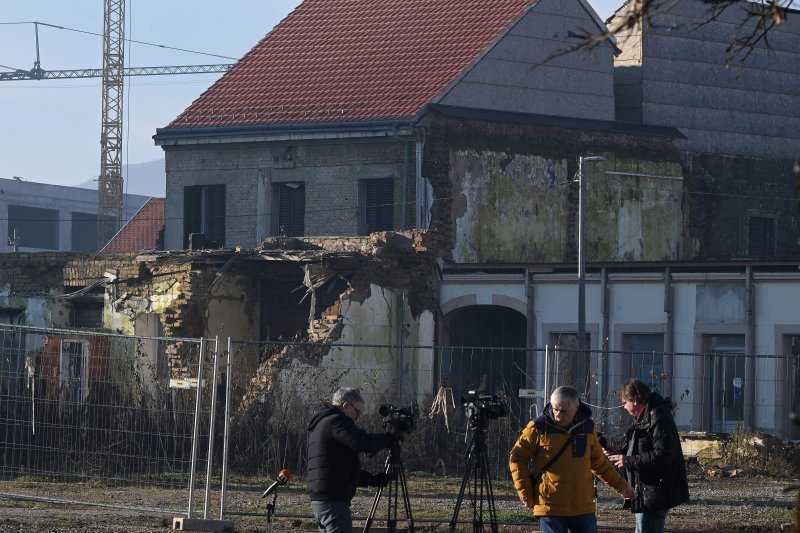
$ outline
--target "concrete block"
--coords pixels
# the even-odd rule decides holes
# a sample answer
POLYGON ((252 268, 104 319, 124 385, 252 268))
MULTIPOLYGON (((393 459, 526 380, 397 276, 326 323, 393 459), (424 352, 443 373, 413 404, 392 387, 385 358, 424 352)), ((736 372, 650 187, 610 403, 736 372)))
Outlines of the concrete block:
POLYGON ((203 532, 218 532, 233 531, 234 526, 234 522, 230 520, 197 519, 182 517, 173 517, 173 530, 203 532))

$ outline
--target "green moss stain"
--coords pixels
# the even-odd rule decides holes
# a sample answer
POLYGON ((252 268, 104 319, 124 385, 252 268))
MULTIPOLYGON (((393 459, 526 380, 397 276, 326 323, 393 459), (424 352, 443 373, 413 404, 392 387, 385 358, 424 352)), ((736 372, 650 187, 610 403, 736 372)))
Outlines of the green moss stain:
POLYGON ((552 261, 561 258, 566 224, 563 189, 566 183, 566 162, 551 160, 542 157, 518 154, 513 156, 503 152, 458 151, 453 155, 454 182, 464 207, 456 216, 456 244, 453 259, 460 262, 479 262, 483 261, 516 262, 552 261))
MULTIPOLYGON (((576 236, 568 235, 568 229, 576 230, 577 202, 567 160, 526 153, 466 149, 451 151, 451 162, 454 203, 458 208, 453 211, 456 236, 453 257, 455 262, 557 262, 566 260, 569 243, 575 244, 576 236)), ((667 179, 683 175, 679 161, 665 160, 652 162, 622 157, 618 154, 606 154, 608 160, 585 170, 586 187, 585 210, 587 260, 592 261, 633 261, 675 259, 679 257, 682 217, 681 202, 683 183, 680 179, 667 179), (611 170, 638 175, 608 175, 611 170)))

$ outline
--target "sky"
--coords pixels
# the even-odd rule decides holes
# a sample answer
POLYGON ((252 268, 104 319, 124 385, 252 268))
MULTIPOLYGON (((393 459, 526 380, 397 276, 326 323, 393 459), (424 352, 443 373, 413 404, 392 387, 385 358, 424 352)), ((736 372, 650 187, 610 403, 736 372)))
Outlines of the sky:
MULTIPOLYGON (((87 79, 0 81, 0 178, 20 177, 28 181, 72 186, 97 178, 100 170, 100 127, 102 111, 102 85, 100 77, 87 79)), ((126 0, 126 39, 131 41, 124 52, 127 67, 232 63, 243 55, 299 4, 302 0, 126 0)), ((36 59, 35 21, 69 29, 38 26, 40 67, 46 70, 102 68, 103 0, 3 0, 0 12, 0 73, 15 69, 31 70, 36 59)), ((124 95, 122 164, 133 164, 163 159, 163 151, 151 140, 157 128, 165 127, 222 74, 191 74, 176 76, 132 76, 125 79, 124 95)), ((589 0, 603 21, 622 4, 623 0, 589 0)))

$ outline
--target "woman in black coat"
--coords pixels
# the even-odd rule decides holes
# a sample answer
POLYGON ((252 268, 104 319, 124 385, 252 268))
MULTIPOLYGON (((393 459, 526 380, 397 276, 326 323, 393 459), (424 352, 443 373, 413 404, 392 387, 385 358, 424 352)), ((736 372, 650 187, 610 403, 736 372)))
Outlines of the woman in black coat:
POLYGON ((627 445, 625 450, 608 454, 610 461, 624 470, 626 478, 636 491, 636 497, 629 504, 636 516, 636 533, 663 533, 666 514, 669 509, 689 500, 689 492, 685 465, 679 436, 672 414, 672 402, 651 391, 647 385, 638 379, 631 379, 619 389, 619 397, 625 408, 634 418, 634 422, 627 431, 626 438, 627 445))

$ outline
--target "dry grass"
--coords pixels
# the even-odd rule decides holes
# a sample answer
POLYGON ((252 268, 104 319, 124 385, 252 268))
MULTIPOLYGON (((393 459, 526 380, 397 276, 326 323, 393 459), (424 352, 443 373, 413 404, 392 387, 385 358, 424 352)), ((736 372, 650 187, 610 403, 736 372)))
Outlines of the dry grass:
MULTIPOLYGON (((111 503, 118 508, 81 506, 0 498, 0 528, 4 531, 58 531, 69 533, 80 531, 163 531, 171 526, 172 513, 142 513, 122 508, 129 505, 147 507, 170 506, 185 507, 185 491, 144 489, 135 487, 105 487, 95 483, 86 485, 41 483, 31 479, 4 482, 0 486, 0 492, 46 496, 50 498, 111 503)), ((740 479, 693 479, 691 483, 692 501, 670 512, 667 521, 668 531, 778 531, 781 524, 793 522, 793 495, 783 493, 784 482, 751 477, 740 479)), ((408 489, 417 531, 444 531, 452 517, 461 478, 408 474, 408 489)), ((236 522, 238 532, 266 532, 266 501, 260 497, 269 480, 265 478, 240 478, 233 480, 227 494, 226 511, 245 514, 225 515, 236 522)), ((314 527, 302 481, 295 479, 278 491, 275 531, 314 531, 314 527)), ((520 505, 508 482, 500 481, 493 484, 499 520, 504 523, 501 532, 538 530, 534 520, 520 505)), ((633 524, 633 516, 626 510, 621 510, 621 499, 601 485, 598 502, 598 519, 605 530, 629 531, 633 524)), ((367 515, 375 497, 374 490, 360 489, 353 503, 354 516, 363 518, 367 515)), ((383 493, 374 525, 382 528, 389 496, 383 493)), ((219 493, 213 490, 209 517, 219 517, 219 493)), ((460 509, 460 520, 470 520, 472 515, 471 503, 465 499, 460 509)), ((195 493, 196 509, 202 514, 203 505, 203 490, 195 493)), ((405 518, 401 500, 399 516, 405 518)))

